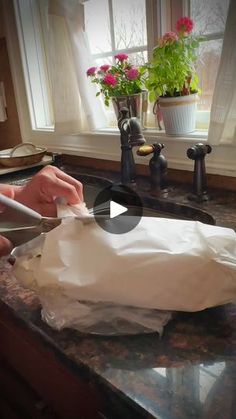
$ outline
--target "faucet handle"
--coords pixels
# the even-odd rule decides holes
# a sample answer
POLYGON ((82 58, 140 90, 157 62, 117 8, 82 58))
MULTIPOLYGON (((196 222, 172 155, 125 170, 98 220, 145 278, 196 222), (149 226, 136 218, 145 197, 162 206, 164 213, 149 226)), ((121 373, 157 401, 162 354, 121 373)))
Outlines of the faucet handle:
POLYGON ((136 153, 138 154, 136 155, 142 156, 146 156, 152 153, 153 153, 154 149, 153 145, 144 144, 146 145, 141 145, 138 149, 136 153))
POLYGON ((187 154, 188 158, 194 160, 200 159, 204 159, 205 155, 211 153, 212 149, 212 148, 210 145, 201 143, 198 143, 193 146, 189 148, 188 147, 187 154))
POLYGON ((137 151, 137 155, 142 156, 146 156, 152 153, 156 154, 160 154, 161 150, 164 148, 164 144, 162 143, 155 143, 151 145, 146 145, 146 144, 141 146, 137 151))

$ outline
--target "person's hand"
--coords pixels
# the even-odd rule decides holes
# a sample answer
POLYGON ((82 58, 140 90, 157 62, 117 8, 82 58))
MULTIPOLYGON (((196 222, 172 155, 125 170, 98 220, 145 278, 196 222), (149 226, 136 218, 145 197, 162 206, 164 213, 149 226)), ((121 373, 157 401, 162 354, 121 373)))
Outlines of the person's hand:
POLYGON ((0 236, 0 257, 3 256, 8 255, 11 251, 13 249, 13 245, 12 244, 9 240, 2 236, 0 236))
POLYGON ((71 205, 83 202, 83 187, 80 182, 53 166, 47 166, 33 176, 33 177, 26 185, 18 187, 15 186, 14 192, 15 194, 14 199, 23 204, 38 212, 44 216, 56 216, 56 209, 55 198, 62 197, 66 199, 67 203, 71 205))
MULTIPOLYGON (((11 251, 13 247, 12 243, 9 240, 2 236, 0 236, 0 257, 3 256, 8 255, 11 251)), ((12 185, 2 184, 0 186, 0 193, 12 199, 14 199, 14 188, 12 185)), ((0 212, 3 212, 4 210, 5 209, 0 206, 0 212)))

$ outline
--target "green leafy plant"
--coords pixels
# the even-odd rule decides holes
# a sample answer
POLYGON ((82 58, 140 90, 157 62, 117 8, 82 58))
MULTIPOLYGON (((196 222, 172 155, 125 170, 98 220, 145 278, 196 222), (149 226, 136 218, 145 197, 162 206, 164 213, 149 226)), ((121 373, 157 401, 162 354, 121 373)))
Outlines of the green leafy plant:
POLYGON ((132 65, 129 61, 128 54, 121 53, 114 56, 116 64, 111 66, 107 64, 105 64, 99 67, 92 67, 87 70, 87 76, 90 77, 91 81, 99 86, 99 92, 97 92, 96 97, 103 93, 105 105, 109 107, 109 102, 110 98, 120 96, 124 96, 141 93, 144 85, 144 75, 147 70, 143 67, 136 67, 132 65))
POLYGON ((199 45, 200 38, 191 35, 193 27, 193 21, 187 17, 180 18, 176 23, 177 32, 167 32, 163 37, 159 39, 157 46, 153 49, 153 58, 150 63, 147 63, 146 67, 148 71, 148 77, 146 81, 146 86, 149 92, 149 97, 150 101, 155 101, 159 96, 166 97, 185 96, 198 91, 199 78, 196 72, 195 65, 197 58, 197 49, 199 45))

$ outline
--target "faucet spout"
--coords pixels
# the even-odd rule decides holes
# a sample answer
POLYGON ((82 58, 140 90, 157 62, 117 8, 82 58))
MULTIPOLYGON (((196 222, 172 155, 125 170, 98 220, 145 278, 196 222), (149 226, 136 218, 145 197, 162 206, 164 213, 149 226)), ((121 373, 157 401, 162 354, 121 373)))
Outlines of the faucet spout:
POLYGON ((142 145, 146 142, 143 136, 139 119, 135 117, 131 117, 129 121, 129 132, 130 130, 129 137, 129 141, 132 146, 138 146, 138 147, 142 145))

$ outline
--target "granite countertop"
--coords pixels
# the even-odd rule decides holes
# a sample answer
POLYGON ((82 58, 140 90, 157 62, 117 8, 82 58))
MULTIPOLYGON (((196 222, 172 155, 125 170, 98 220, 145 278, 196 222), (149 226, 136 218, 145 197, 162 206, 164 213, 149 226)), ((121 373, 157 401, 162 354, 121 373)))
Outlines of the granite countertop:
MULTIPOLYGON (((33 292, 22 288, 11 275, 11 266, 2 259, 0 265, 0 304, 7 308, 19 322, 23 322, 29 333, 36 334, 43 345, 50 346, 60 361, 87 380, 92 380, 108 396, 109 404, 114 404, 116 413, 112 418, 128 418, 201 419, 205 418, 232 419, 236 417, 236 305, 230 304, 196 313, 180 313, 165 327, 162 339, 156 334, 150 334, 135 336, 108 337, 84 335, 69 329, 58 332, 47 326, 40 318, 40 302, 33 292)), ((214 216, 217 224, 236 227, 236 206, 234 194, 213 191, 214 199, 203 207, 214 216)), ((185 202, 186 190, 180 186, 171 188, 169 199, 173 199, 177 192, 181 202, 185 202)))

